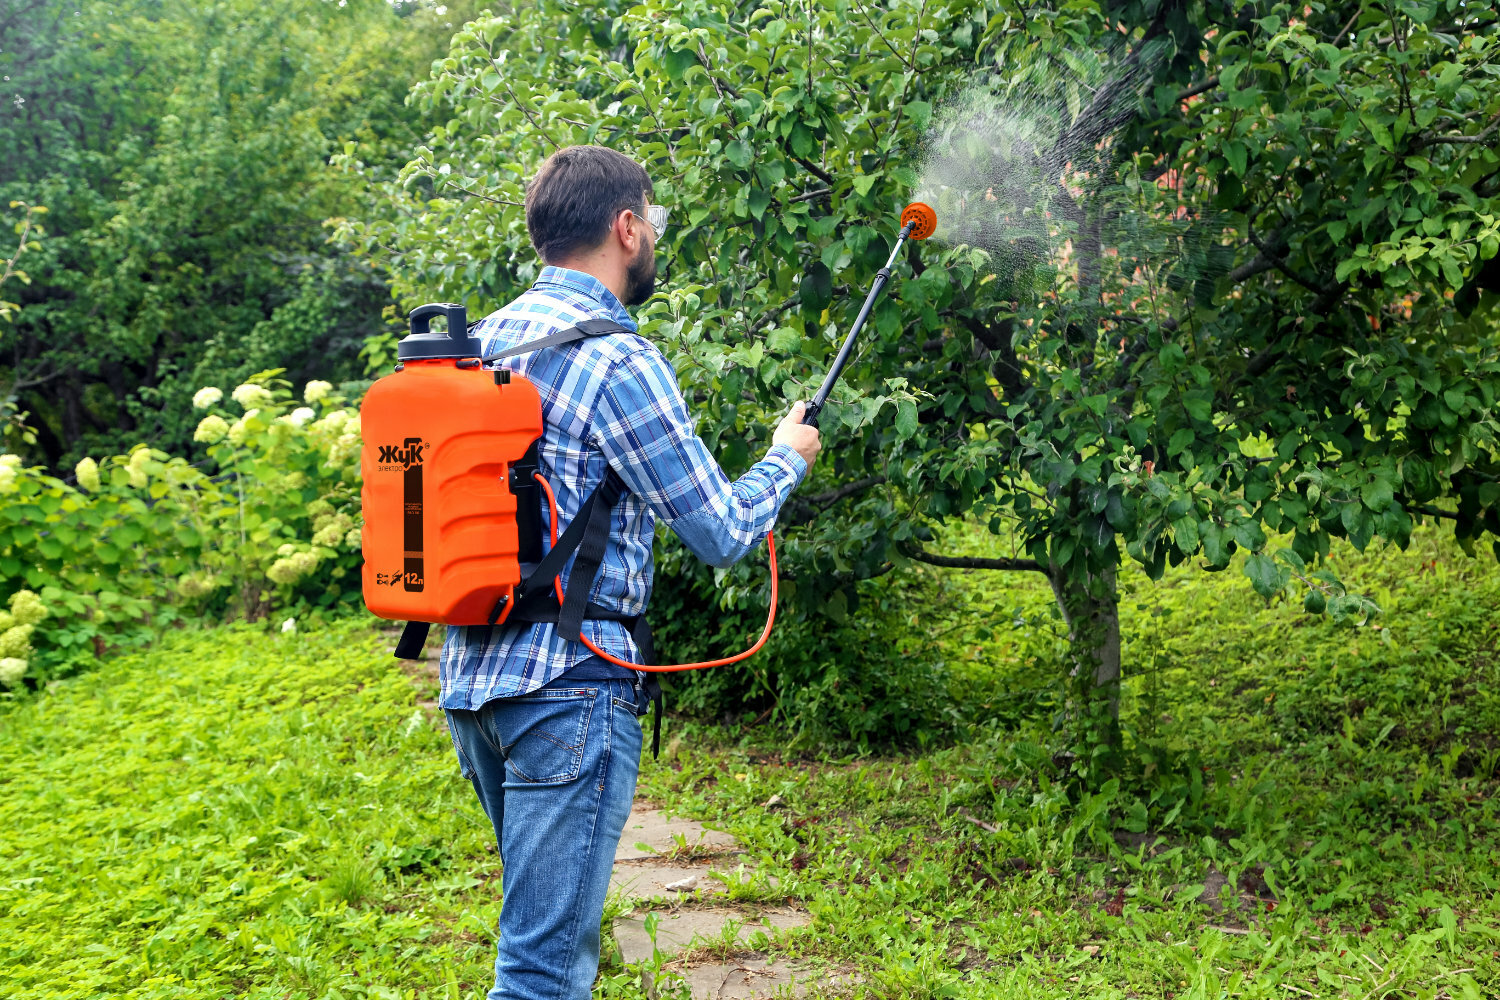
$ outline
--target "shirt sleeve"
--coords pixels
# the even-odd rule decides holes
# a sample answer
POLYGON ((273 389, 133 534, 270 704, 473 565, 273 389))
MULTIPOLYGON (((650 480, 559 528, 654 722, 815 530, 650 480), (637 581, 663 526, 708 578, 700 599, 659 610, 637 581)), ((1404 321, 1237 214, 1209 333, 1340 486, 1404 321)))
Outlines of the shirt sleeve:
POLYGON ((748 553, 773 526, 780 508, 808 471, 804 459, 790 446, 776 445, 740 479, 731 483, 694 429, 673 369, 657 349, 639 349, 614 362, 604 381, 595 413, 594 431, 597 445, 628 487, 648 505, 699 558, 716 567, 728 567, 748 553))

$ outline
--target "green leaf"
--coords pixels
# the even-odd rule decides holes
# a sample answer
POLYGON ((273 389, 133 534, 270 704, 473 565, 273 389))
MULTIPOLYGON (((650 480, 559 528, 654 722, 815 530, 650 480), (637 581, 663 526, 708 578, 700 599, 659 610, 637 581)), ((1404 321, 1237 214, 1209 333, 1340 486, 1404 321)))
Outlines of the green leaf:
POLYGON ((1199 533, 1199 525, 1195 516, 1190 514, 1172 522, 1175 543, 1180 552, 1185 556, 1191 556, 1198 549, 1200 540, 1199 533))
POLYGON ((783 326, 774 329, 766 336, 766 345, 768 350, 781 355, 790 355, 795 353, 801 348, 803 336, 792 328, 783 326))
POLYGON ((1380 477, 1366 483, 1361 489, 1361 497, 1365 505, 1372 511, 1378 513, 1383 511, 1393 503, 1393 492, 1390 483, 1380 477))
POLYGON ((832 300, 832 276, 829 268, 820 262, 814 262, 807 267, 799 286, 799 297, 803 306, 815 310, 823 310, 832 300))
POLYGON ((1389 127, 1371 112, 1360 113, 1360 120, 1370 132, 1379 147, 1388 151, 1394 151, 1394 142, 1389 127))
POLYGON ((1251 554, 1246 561, 1244 572, 1251 581, 1254 588, 1262 597, 1269 598, 1279 592, 1282 586, 1282 570, 1271 557, 1262 552, 1251 554))
POLYGON ((1238 141, 1232 141, 1225 144, 1224 153, 1233 172, 1242 177, 1246 174, 1247 164, 1247 150, 1244 144, 1238 141))
POLYGON ((737 139, 730 142, 725 148, 725 154, 732 164, 741 169, 748 168, 753 160, 753 152, 749 143, 743 140, 737 139))
POLYGON ((915 401, 908 399, 903 399, 898 403, 895 423, 898 435, 905 440, 914 436, 918 428, 918 415, 915 401))
POLYGON ((762 218, 771 200, 771 196, 769 192, 761 188, 753 188, 749 191, 748 202, 752 216, 758 219, 762 218))
POLYGON ((1204 396, 1195 394, 1186 394, 1183 399, 1183 404, 1190 416, 1196 421, 1209 422, 1212 418, 1212 404, 1210 399, 1204 396))

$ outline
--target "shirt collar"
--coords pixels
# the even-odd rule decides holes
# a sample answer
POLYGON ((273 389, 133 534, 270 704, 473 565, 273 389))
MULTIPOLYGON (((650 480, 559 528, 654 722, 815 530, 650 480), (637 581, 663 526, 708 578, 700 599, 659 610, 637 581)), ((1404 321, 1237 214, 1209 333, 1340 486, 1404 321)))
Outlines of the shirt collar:
POLYGON ((548 265, 543 268, 532 286, 534 290, 557 288, 584 298, 606 312, 609 318, 633 331, 638 331, 638 326, 619 299, 597 278, 585 272, 557 266, 548 265))

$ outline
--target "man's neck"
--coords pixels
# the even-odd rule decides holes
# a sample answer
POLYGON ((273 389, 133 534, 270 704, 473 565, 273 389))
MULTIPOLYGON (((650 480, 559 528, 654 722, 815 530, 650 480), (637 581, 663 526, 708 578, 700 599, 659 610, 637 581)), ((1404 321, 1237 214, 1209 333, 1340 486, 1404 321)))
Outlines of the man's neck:
POLYGON ((580 272, 594 277, 620 301, 624 301, 625 272, 622 268, 616 267, 608 260, 595 257, 584 257, 554 262, 552 266, 580 272))

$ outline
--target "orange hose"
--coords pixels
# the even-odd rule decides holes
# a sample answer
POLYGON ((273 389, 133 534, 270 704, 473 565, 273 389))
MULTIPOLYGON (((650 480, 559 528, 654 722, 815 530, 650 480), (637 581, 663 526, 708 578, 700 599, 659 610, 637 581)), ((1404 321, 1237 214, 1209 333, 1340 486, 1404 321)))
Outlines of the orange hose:
MULTIPOLYGON (((738 654, 720 659, 688 664, 666 665, 646 665, 633 663, 614 656, 601 649, 585 636, 580 635, 582 642, 594 653, 607 661, 633 670, 651 672, 674 672, 709 668, 727 665, 746 659, 760 650, 770 635, 774 623, 778 592, 777 565, 773 533, 768 532, 766 536, 771 577, 771 598, 767 621, 763 631, 755 643, 748 649, 738 654)), ((538 473, 533 473, 534 477, 541 486, 549 502, 551 544, 555 546, 558 535, 558 509, 554 494, 548 482, 538 473)), ((554 581, 559 604, 563 604, 564 594, 559 574, 554 581)))

